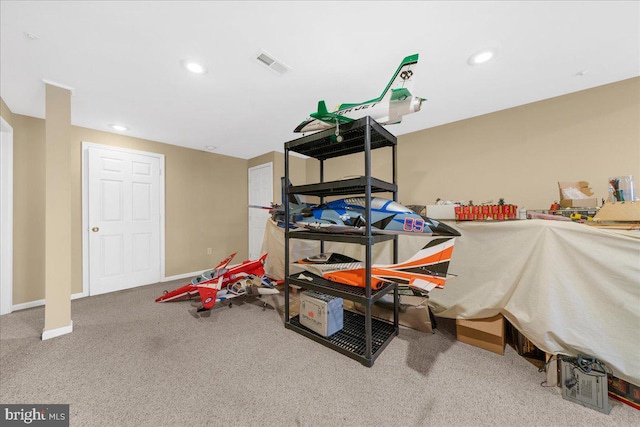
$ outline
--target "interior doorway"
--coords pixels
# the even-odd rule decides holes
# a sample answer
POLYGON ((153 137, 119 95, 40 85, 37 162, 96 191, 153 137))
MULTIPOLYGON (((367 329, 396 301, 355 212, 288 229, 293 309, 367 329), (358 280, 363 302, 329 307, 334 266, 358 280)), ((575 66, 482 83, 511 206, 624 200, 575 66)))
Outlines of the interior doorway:
POLYGON ((83 225, 84 295, 96 295, 159 282, 164 275, 164 155, 89 143, 83 143, 83 225))
POLYGON ((249 187, 249 259, 257 259, 261 254, 261 248, 267 221, 270 216, 268 210, 250 206, 256 206, 269 207, 273 201, 273 163, 269 162, 249 169, 248 183, 249 187))

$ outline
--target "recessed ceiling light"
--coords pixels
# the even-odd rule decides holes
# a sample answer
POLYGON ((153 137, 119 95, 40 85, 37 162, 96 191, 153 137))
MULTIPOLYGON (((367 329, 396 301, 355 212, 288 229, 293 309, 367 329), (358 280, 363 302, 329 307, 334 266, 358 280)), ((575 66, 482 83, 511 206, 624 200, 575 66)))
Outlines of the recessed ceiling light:
POLYGON ((182 60, 181 63, 183 67, 192 72, 198 74, 204 74, 208 71, 207 70, 203 65, 195 61, 189 60, 182 60))
POLYGON ((128 129, 128 128, 122 125, 116 124, 111 124, 108 126, 114 130, 119 131, 127 131, 128 129))
POLYGON ((468 58, 467 63, 470 65, 477 65, 485 63, 490 60, 495 56, 495 52, 490 49, 485 49, 475 53, 468 58))

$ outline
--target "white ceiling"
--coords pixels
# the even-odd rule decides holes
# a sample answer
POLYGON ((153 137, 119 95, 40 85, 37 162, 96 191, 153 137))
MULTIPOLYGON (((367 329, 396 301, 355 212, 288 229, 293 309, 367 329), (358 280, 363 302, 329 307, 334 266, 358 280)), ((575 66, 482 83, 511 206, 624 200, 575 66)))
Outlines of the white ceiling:
POLYGON ((289 1, 180 2, 156 1, 126 2, 36 2, 0 1, 1 25, 0 94, 13 113, 44 118, 44 79, 74 88, 72 124, 105 131, 112 122, 130 127, 126 135, 203 150, 211 144, 217 153, 248 159, 270 151, 283 151, 283 143, 300 136, 291 132, 324 99, 330 108, 342 102, 361 102, 378 96, 404 56, 420 53, 414 93, 427 99, 420 112, 405 117, 404 122, 387 128, 398 135, 613 82, 640 75, 640 3, 636 1, 475 2, 289 1), (282 77, 254 59, 262 48, 292 68, 282 77), (473 68, 465 63, 470 55, 486 46, 498 49, 494 61, 473 68), (195 76, 180 66, 185 58, 199 59, 209 70, 207 74, 195 76), (25 31, 36 35, 36 41, 26 37, 25 31))

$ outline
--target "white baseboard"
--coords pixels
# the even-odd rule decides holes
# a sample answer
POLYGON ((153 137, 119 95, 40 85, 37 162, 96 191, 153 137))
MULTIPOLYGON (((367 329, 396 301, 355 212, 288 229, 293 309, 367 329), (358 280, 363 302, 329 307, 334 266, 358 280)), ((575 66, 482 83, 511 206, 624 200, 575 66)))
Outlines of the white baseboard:
POLYGON ((37 300, 24 303, 16 304, 12 306, 12 312, 13 312, 34 307, 40 306, 45 304, 45 299, 39 299, 41 300, 37 300))
POLYGON ((42 335, 42 339, 43 341, 67 334, 71 333, 73 330, 73 321, 71 321, 71 322, 68 326, 54 329, 52 330, 47 330, 43 331, 42 335))
POLYGON ((191 278, 202 275, 205 271, 210 271, 208 270, 203 270, 199 271, 177 275, 162 278, 160 282, 166 282, 180 279, 191 278))
MULTIPOLYGON (((16 304, 12 306, 12 312, 21 310, 40 306, 45 305, 45 299, 39 299, 41 300, 37 300, 24 303, 16 304)), ((80 298, 85 297, 84 293, 80 293, 72 294, 71 297, 72 300, 80 298)))
POLYGON ((72 300, 85 297, 89 295, 86 295, 82 292, 80 293, 72 294, 71 296, 71 300, 72 300))

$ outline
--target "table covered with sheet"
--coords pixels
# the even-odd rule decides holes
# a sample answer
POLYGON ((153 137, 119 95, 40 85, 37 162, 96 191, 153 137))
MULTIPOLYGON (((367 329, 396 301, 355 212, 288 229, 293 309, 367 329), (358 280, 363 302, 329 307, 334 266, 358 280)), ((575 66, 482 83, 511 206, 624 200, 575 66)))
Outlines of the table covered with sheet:
MULTIPOLYGON (((613 369, 615 376, 640 385, 640 232, 602 229, 572 222, 541 220, 514 220, 495 222, 448 222, 463 234, 457 238, 449 271, 454 277, 448 280, 444 289, 435 289, 430 294, 430 306, 436 316, 463 319, 479 319, 501 314, 540 349, 551 354, 575 355, 579 353, 597 357, 613 369)), ((282 230, 269 220, 263 244, 263 252, 269 252, 267 271, 278 277, 284 276, 284 242, 282 230)), ((428 242, 428 238, 402 235, 399 239, 399 261, 407 259, 428 242)), ((291 239, 292 260, 318 253, 318 241, 291 239)), ((324 251, 337 251, 362 260, 363 250, 356 245, 328 243, 324 251)), ((388 264, 391 260, 391 243, 374 245, 372 253, 374 263, 388 264)))

